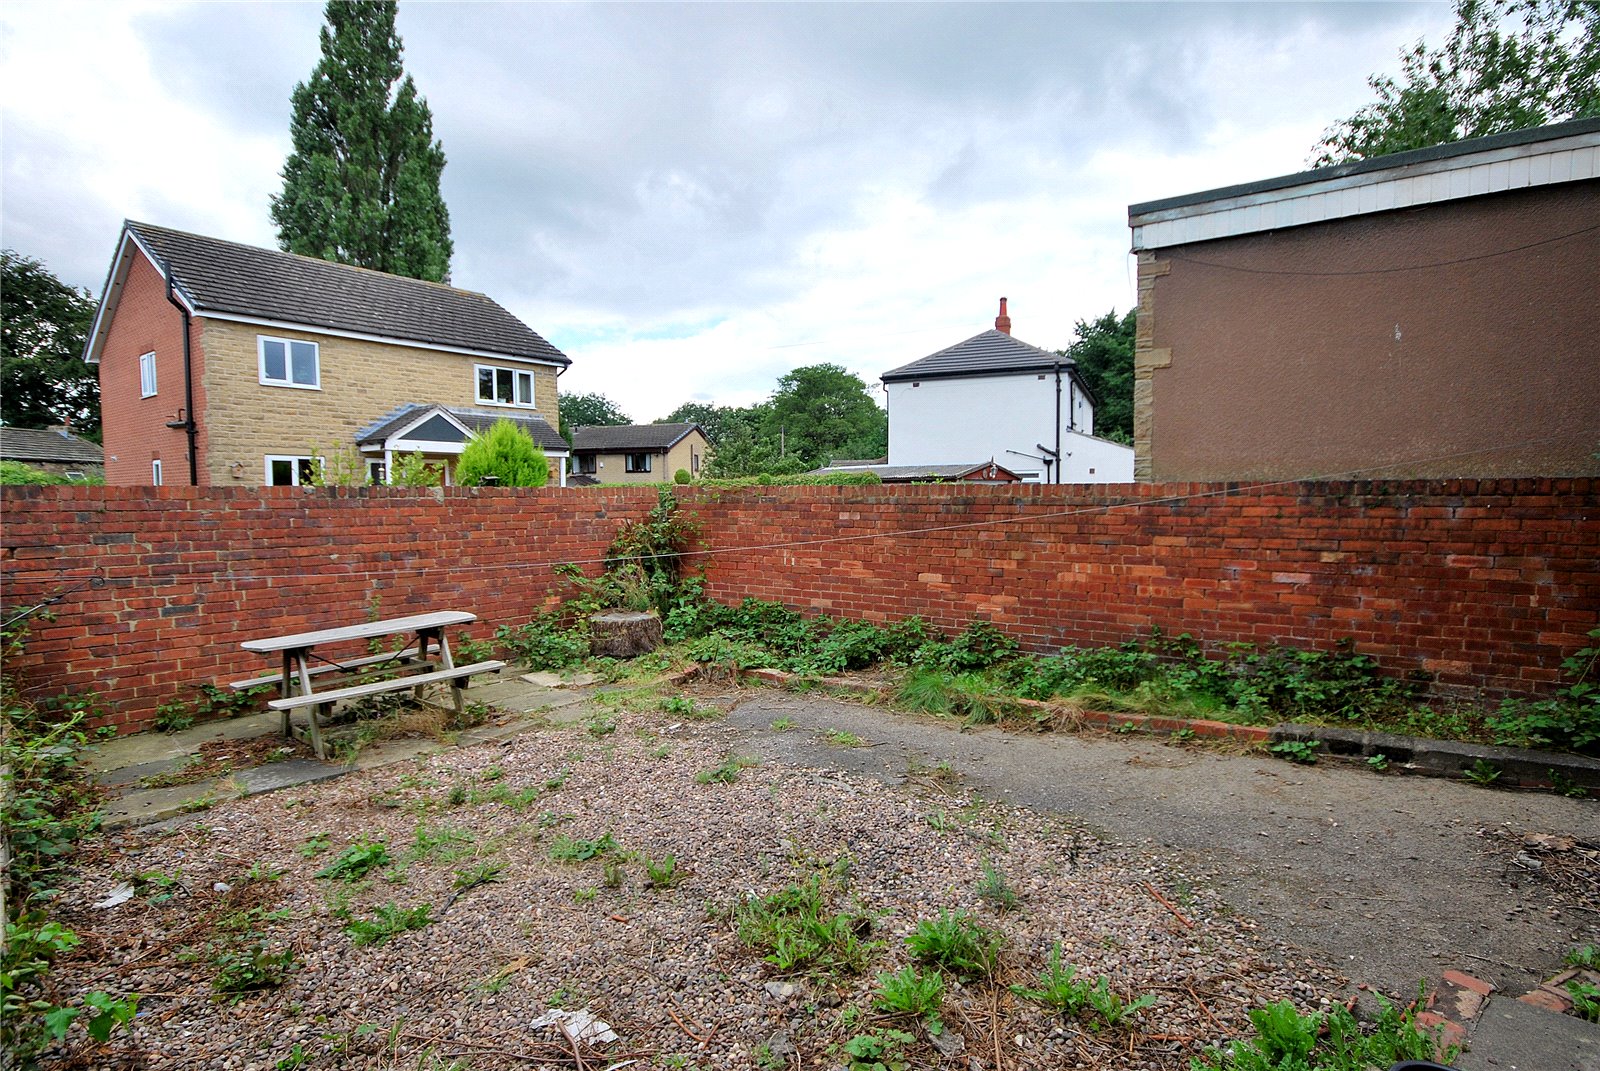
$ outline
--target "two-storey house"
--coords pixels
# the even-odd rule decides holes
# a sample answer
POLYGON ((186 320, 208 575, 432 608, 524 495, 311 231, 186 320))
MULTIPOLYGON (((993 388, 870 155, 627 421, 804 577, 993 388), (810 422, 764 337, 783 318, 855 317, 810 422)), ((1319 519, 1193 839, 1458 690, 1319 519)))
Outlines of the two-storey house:
POLYGON ((1006 298, 1002 297, 994 328, 881 375, 888 397, 889 439, 886 471, 903 467, 964 466, 968 471, 992 461, 1029 483, 1116 483, 1133 481, 1133 449, 1093 435, 1095 399, 1069 357, 1037 348, 1012 336, 1006 298))
POLYGON ((419 451, 448 475, 466 440, 502 415, 523 426, 546 451, 553 474, 565 472, 568 451, 558 426, 557 379, 570 359, 493 300, 481 293, 129 221, 124 226, 84 356, 100 370, 106 477, 108 484, 297 485, 310 478, 315 458, 358 450, 370 481, 385 482, 397 455, 419 451))

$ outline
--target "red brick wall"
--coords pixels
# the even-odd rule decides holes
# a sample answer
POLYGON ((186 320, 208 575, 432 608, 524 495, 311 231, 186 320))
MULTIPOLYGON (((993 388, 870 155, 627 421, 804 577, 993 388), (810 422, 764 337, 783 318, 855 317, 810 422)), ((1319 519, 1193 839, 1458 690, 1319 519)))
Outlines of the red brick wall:
MULTIPOLYGON (((1224 485, 824 487, 685 492, 682 500, 700 519, 711 595, 729 603, 749 594, 840 616, 885 620, 919 612, 949 630, 984 616, 1037 651, 1070 643, 1119 643, 1156 626, 1216 643, 1236 641, 1325 647, 1347 637, 1393 672, 1427 668, 1445 689, 1541 695, 1560 679, 1560 663, 1600 621, 1600 481, 1584 479, 1297 484, 1251 488, 1224 485)), ((245 637, 359 622, 374 596, 384 617, 441 607, 473 609, 482 619, 474 634, 528 619, 555 591, 551 563, 598 560, 622 520, 641 518, 655 501, 654 489, 430 491, 170 488, 5 488, 0 572, 8 611, 56 590, 68 576, 101 568, 108 582, 64 598, 51 622, 37 621, 18 665, 37 694, 94 688, 115 705, 114 721, 131 728, 147 724, 155 706, 200 681, 224 681, 272 669, 237 648, 245 637)))
MULTIPOLYGON (((165 427, 185 407, 182 312, 166 300, 164 279, 142 254, 135 254, 101 355, 100 378, 107 483, 114 485, 151 485, 153 460, 162 460, 164 483, 168 486, 189 485, 189 476, 186 435, 182 430, 165 427), (142 399, 139 357, 154 351, 157 376, 157 395, 142 399)), ((203 359, 197 323, 191 331, 195 410, 204 413, 203 359)), ((199 444, 198 477, 203 484, 207 482, 204 461, 205 438, 202 426, 199 444)))

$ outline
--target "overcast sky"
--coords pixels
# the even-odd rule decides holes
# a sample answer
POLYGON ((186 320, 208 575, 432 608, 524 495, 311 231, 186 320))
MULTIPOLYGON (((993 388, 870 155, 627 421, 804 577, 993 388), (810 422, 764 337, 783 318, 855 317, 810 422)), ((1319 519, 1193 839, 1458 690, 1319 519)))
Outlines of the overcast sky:
MULTIPOLYGON (((1449 3, 1439 3, 590 5, 401 3, 398 19, 407 65, 430 104, 449 161, 442 181, 455 237, 454 283, 491 295, 573 358, 561 389, 604 392, 642 422, 691 400, 743 405, 764 398, 789 368, 826 361, 847 365, 875 387, 880 373, 991 327, 999 295, 1007 295, 1017 337, 1050 350, 1071 342, 1074 323, 1133 303, 1128 204, 1303 170, 1322 130, 1369 100, 1368 74, 1398 69, 1398 50, 1422 36, 1439 43, 1452 23, 1449 3)), ((267 209, 289 148, 289 94, 317 62, 321 4, 8 1, 0 10, 0 241, 98 296, 124 217, 269 247, 276 244, 267 209)))

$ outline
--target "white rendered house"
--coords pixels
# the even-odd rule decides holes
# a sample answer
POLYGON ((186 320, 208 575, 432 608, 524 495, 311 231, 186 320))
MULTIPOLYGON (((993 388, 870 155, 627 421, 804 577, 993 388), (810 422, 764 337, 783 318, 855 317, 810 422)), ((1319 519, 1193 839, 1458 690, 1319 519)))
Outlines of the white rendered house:
POLYGON ((932 465, 993 460, 1031 483, 1121 483, 1133 481, 1134 449, 1093 435, 1094 399, 1069 358, 1037 348, 1012 337, 1004 297, 993 329, 883 374, 889 413, 889 466, 932 465))

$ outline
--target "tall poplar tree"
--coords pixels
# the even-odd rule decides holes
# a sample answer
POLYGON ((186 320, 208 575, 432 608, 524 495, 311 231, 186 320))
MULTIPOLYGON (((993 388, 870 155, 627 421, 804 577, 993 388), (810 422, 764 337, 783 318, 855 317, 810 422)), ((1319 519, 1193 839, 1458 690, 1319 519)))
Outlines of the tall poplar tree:
POLYGON ((393 0, 329 0, 321 33, 321 58, 308 81, 298 84, 293 92, 291 130, 294 148, 283 169, 283 192, 272 200, 271 216, 278 227, 280 247, 286 251, 432 281, 448 280, 452 250, 448 211, 439 189, 446 154, 433 136, 431 111, 402 67, 402 44, 395 30, 396 4, 393 0))

